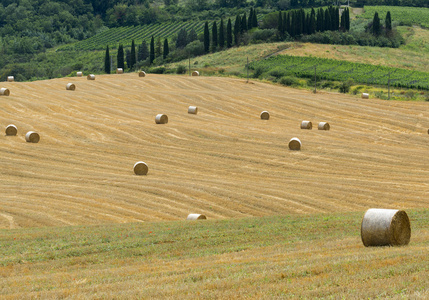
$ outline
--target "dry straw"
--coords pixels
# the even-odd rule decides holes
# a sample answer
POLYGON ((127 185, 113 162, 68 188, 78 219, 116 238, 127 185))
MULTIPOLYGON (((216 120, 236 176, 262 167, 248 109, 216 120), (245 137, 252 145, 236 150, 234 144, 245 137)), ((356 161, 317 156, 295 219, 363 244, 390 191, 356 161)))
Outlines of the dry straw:
POLYGON ((87 80, 95 80, 95 75, 94 74, 90 74, 87 76, 87 80))
POLYGON ((69 90, 74 91, 76 88, 75 84, 71 83, 68 83, 66 86, 66 90, 69 90))
POLYGON ((83 72, 80 71, 76 73, 77 78, 78 77, 82 77, 83 76, 83 72))
POLYGON ((7 136, 15 136, 17 135, 17 131, 18 131, 16 126, 12 124, 11 124, 7 126, 5 132, 7 136))
POLYGON ((14 82, 14 76, 8 76, 7 79, 8 82, 14 82))
POLYGON ((290 150, 300 150, 302 145, 300 140, 297 138, 296 137, 292 138, 289 142, 289 146, 288 144, 290 150))
POLYGON ((5 88, 1 88, 0 91, 0 95, 9 96, 10 94, 10 93, 9 89, 5 88))
POLYGON ((199 214, 190 214, 188 215, 186 220, 200 220, 207 219, 205 215, 199 214))
POLYGON ((40 139, 40 138, 39 134, 33 131, 29 131, 25 136, 26 141, 29 142, 34 143, 38 143, 40 139))
POLYGON ((193 71, 192 74, 192 76, 199 76, 199 72, 197 71, 193 71))
POLYGON ((311 130, 312 128, 312 122, 310 121, 302 121, 301 124, 301 129, 307 129, 311 130))
POLYGON ((121 68, 117 68, 116 70, 116 74, 123 74, 123 69, 121 68))
POLYGON ((260 114, 260 118, 263 120, 269 120, 270 116, 269 112, 267 111, 262 111, 260 114))
POLYGON ((146 75, 147 74, 143 71, 141 71, 138 73, 139 77, 145 77, 146 75))
POLYGON ((325 122, 320 122, 318 125, 318 130, 330 130, 330 126, 329 123, 325 122))
POLYGON ((141 161, 134 163, 134 173, 137 175, 146 175, 148 172, 148 167, 146 163, 142 161, 141 161))
POLYGON ((188 114, 197 114, 198 112, 198 108, 195 106, 189 106, 188 109, 188 114))
POLYGON ((395 246, 406 245, 410 242, 411 232, 410 221, 405 211, 392 209, 376 209, 372 208, 367 210, 362 220, 361 227, 361 236, 363 244, 367 247, 370 246, 395 246))
POLYGON ((168 123, 168 119, 167 115, 161 114, 157 114, 155 120, 156 124, 166 124, 168 123))
POLYGON ((367 93, 362 93, 361 97, 364 99, 369 99, 369 94, 367 93))

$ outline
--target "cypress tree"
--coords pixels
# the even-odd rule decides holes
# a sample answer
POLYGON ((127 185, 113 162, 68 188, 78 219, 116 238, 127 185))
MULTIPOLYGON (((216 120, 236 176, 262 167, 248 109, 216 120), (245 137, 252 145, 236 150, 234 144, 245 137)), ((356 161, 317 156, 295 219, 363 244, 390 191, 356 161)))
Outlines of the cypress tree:
POLYGON ((346 27, 345 25, 345 30, 348 31, 350 30, 350 13, 349 8, 346 8, 345 23, 346 27))
POLYGON ((212 47, 213 51, 215 51, 218 45, 218 38, 217 25, 216 21, 214 21, 212 27, 212 47))
POLYGON ((392 27, 391 14, 389 10, 386 15, 385 24, 386 29, 388 32, 392 30, 392 27))
POLYGON ((283 12, 279 11, 278 18, 278 31, 281 36, 285 35, 284 34, 283 27, 284 29, 283 25, 283 22, 282 13, 283 12))
POLYGON ((154 37, 152 36, 150 44, 150 49, 149 60, 150 64, 152 64, 155 58, 155 44, 154 37))
POLYGON ((222 18, 220 23, 219 30, 219 46, 222 50, 224 48, 225 44, 225 36, 224 23, 222 18))
POLYGON ((169 39, 165 38, 163 46, 163 59, 166 59, 167 55, 168 57, 169 51, 169 47, 168 40, 169 39))
POLYGON ((159 36, 156 40, 155 47, 155 57, 158 57, 162 55, 162 44, 161 39, 159 36))
POLYGON ((377 36, 380 35, 381 31, 381 27, 380 20, 378 14, 378 12, 375 12, 373 20, 372 29, 372 31, 373 35, 377 36))
POLYGON ((324 20, 325 24, 324 23, 324 28, 326 31, 331 30, 331 18, 330 14, 329 9, 326 9, 325 12, 324 20))
POLYGON ((283 32, 285 35, 288 30, 287 18, 287 14, 285 11, 282 16, 283 28, 283 32))
POLYGON ((323 8, 319 8, 317 12, 316 29, 316 31, 321 32, 325 31, 324 30, 324 17, 323 8))
POLYGON ((258 26, 257 16, 256 9, 253 10, 252 23, 252 28, 257 28, 258 26))
POLYGON ((311 10, 309 24, 309 34, 314 34, 316 31, 316 14, 314 9, 312 8, 311 10))
POLYGON ((232 34, 232 27, 231 20, 229 17, 227 25, 227 33, 226 42, 227 48, 233 47, 232 46, 232 39, 233 41, 232 34))
POLYGON ((345 22, 346 9, 342 12, 341 16, 340 29, 341 31, 345 31, 346 29, 345 30, 346 26, 345 24, 346 20, 345 22))
POLYGON ((335 12, 335 30, 339 30, 340 24, 340 18, 339 7, 336 7, 335 12))
POLYGON ((288 11, 288 13, 286 13, 286 22, 284 22, 286 25, 286 33, 287 31, 289 35, 292 36, 291 31, 291 15, 288 11))
MULTIPOLYGON (((128 69, 131 64, 131 55, 130 50, 126 49, 125 51, 125 55, 127 67, 128 69)), ((123 69, 124 71, 126 70, 124 69, 123 69)))
POLYGON ((244 13, 241 19, 241 33, 243 33, 247 31, 248 30, 247 25, 247 18, 246 13, 244 13))
POLYGON ((109 46, 106 47, 106 48, 104 69, 106 74, 110 74, 111 72, 110 65, 110 61, 109 46))
POLYGON ((130 56, 131 54, 130 60, 130 64, 132 64, 128 67, 131 69, 135 67, 136 63, 136 55, 135 42, 133 38, 132 42, 130 56))
POLYGON ((204 27, 204 49, 205 53, 208 53, 210 49, 210 37, 208 23, 206 20, 204 27))
POLYGON ((253 28, 253 22, 252 24, 253 16, 253 7, 251 7, 249 14, 249 16, 247 22, 247 29, 250 30, 253 28))
POLYGON ((238 45, 239 41, 239 37, 241 30, 241 19, 239 15, 237 15, 236 18, 234 26, 234 37, 235 45, 238 45))
POLYGON ((138 51, 138 61, 142 61, 146 60, 149 56, 149 52, 147 44, 145 40, 143 40, 141 45, 139 46, 138 51))
POLYGON ((124 53, 123 46, 120 44, 118 48, 117 59, 117 68, 122 68, 123 70, 125 69, 124 66, 124 53))

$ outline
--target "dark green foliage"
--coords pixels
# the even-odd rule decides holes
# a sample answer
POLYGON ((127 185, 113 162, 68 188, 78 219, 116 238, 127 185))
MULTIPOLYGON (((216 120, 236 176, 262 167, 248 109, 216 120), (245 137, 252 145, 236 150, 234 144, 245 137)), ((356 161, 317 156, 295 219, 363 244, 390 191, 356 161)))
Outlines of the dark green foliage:
MULTIPOLYGON (((126 62, 128 69, 131 64, 131 53, 129 49, 127 49, 126 48, 125 53, 126 62)), ((123 69, 124 71, 126 70, 124 69, 123 69)))
POLYGON ((131 55, 129 68, 132 69, 135 67, 136 61, 136 55, 135 42, 133 38, 132 42, 130 54, 131 55))
POLYGON ((222 18, 220 23, 219 30, 219 45, 220 49, 223 49, 225 46, 225 31, 223 19, 222 18))
POLYGON ((347 93, 349 92, 351 87, 353 84, 353 80, 349 79, 345 80, 347 81, 343 81, 340 85, 339 90, 341 93, 347 93))
POLYGON ((385 24, 386 31, 388 31, 388 32, 392 30, 392 25, 391 14, 389 10, 386 15, 385 24))
POLYGON ((234 27, 234 39, 235 45, 237 45, 239 44, 239 40, 241 29, 241 19, 239 15, 237 15, 235 20, 234 27))
POLYGON ((152 64, 155 59, 155 44, 154 37, 152 36, 150 44, 150 50, 149 59, 149 63, 152 64))
POLYGON ((380 20, 378 14, 378 12, 375 12, 372 24, 372 28, 371 31, 373 35, 378 36, 381 34, 381 25, 380 20))
POLYGON ((216 51, 216 49, 218 45, 218 39, 217 24, 215 20, 212 25, 212 47, 213 51, 216 51))
POLYGON ((348 31, 350 30, 350 13, 349 8, 346 8, 345 23, 345 30, 348 31))
POLYGON ((316 32, 316 14, 314 9, 312 7, 309 19, 308 32, 308 34, 312 34, 316 32))
POLYGON ((178 65, 176 69, 176 74, 185 74, 187 71, 187 67, 183 65, 178 65))
POLYGON ((329 10, 330 9, 326 9, 324 15, 324 30, 332 30, 331 20, 331 16, 329 10))
POLYGON ((121 69, 125 70, 124 53, 124 50, 122 45, 121 44, 118 46, 117 59, 117 68, 123 68, 121 69))
POLYGON ((249 16, 247 22, 247 29, 250 30, 253 28, 253 16, 254 10, 252 6, 249 13, 249 16))
POLYGON ((169 53, 169 48, 168 39, 164 39, 163 50, 163 59, 166 59, 169 53))
POLYGON ((256 9, 253 10, 252 22, 252 26, 253 28, 257 28, 258 27, 257 14, 256 9))
POLYGON ((226 44, 227 48, 228 48, 232 47, 232 43, 233 39, 232 34, 232 28, 231 19, 228 19, 227 28, 226 44))
POLYGON ((278 28, 277 26, 278 32, 279 32, 281 36, 283 36, 285 32, 284 31, 284 27, 283 22, 282 13, 283 12, 279 11, 278 16, 278 28))
POLYGON ((208 53, 210 49, 210 36, 209 31, 208 22, 205 22, 204 29, 204 49, 205 53, 208 53))
POLYGON ((161 37, 157 37, 155 44, 155 57, 160 57, 162 54, 162 44, 161 37))
POLYGON ((149 50, 147 44, 145 40, 143 40, 141 44, 138 48, 138 62, 146 60, 149 56, 149 50))
POLYGON ((176 48, 184 48, 188 43, 188 37, 187 30, 184 28, 182 28, 179 32, 177 36, 176 43, 176 48))
POLYGON ((241 29, 240 31, 242 34, 248 30, 247 25, 247 20, 246 13, 244 13, 244 14, 241 18, 241 25, 240 29, 241 29))
POLYGON ((109 46, 107 46, 106 49, 104 65, 104 70, 106 74, 110 74, 111 72, 111 68, 110 70, 111 64, 110 66, 110 61, 109 46))

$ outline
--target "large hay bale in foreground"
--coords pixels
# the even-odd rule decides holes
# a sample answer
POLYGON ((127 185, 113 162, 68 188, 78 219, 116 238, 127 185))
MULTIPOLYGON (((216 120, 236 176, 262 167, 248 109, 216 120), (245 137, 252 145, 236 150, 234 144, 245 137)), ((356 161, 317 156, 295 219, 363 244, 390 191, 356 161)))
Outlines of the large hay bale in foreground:
POLYGON ((263 120, 269 120, 270 116, 269 112, 267 111, 262 111, 260 114, 260 118, 263 120))
POLYGON ((361 236, 363 244, 367 247, 370 246, 394 246, 407 245, 410 240, 411 232, 410 221, 405 211, 390 209, 368 209, 363 218, 361 225, 361 236))
POLYGON ((156 124, 166 124, 168 123, 168 119, 167 115, 162 114, 158 114, 155 119, 156 124))
POLYGON ((69 90, 74 91, 76 88, 75 84, 71 83, 68 83, 66 86, 66 90, 69 90))
POLYGON ((205 215, 199 214, 190 214, 188 215, 186 220, 200 220, 207 219, 205 215))
POLYGON ((192 74, 192 76, 199 76, 200 75, 198 71, 193 71, 192 74))
POLYGON ((138 73, 139 77, 145 77, 146 75, 147 74, 143 71, 141 71, 138 73))
POLYGON ((82 77, 83 76, 83 72, 80 71, 76 73, 77 78, 78 77, 82 77))
POLYGON ((7 96, 11 95, 10 94, 10 93, 9 89, 5 88, 1 88, 0 91, 0 95, 7 96))
POLYGON ((307 129, 311 130, 312 128, 312 122, 310 121, 302 121, 301 124, 301 129, 307 129))
POLYGON ((38 143, 40 139, 40 138, 39 134, 33 131, 29 131, 25 136, 26 141, 29 142, 34 143, 38 143))
POLYGON ((148 167, 146 163, 142 161, 141 161, 134 163, 134 173, 137 175, 147 175, 148 171, 148 167))
POLYGON ((362 93, 361 97, 364 99, 369 99, 369 93, 362 93))
POLYGON ((87 80, 95 80, 95 75, 94 74, 90 74, 87 76, 87 80))
POLYGON ((330 126, 329 123, 325 122, 319 122, 318 126, 318 130, 330 130, 330 126))
POLYGON ((300 140, 297 138, 295 137, 290 140, 288 145, 290 150, 300 150, 302 145, 300 140))
POLYGON ((9 124, 6 128, 5 132, 7 136, 15 136, 17 135, 17 131, 18 131, 16 126, 12 124, 9 124))
POLYGON ((116 74, 123 74, 123 69, 121 68, 117 68, 116 70, 116 74))
POLYGON ((14 76, 8 76, 7 79, 8 82, 14 82, 14 76))
POLYGON ((195 106, 189 106, 188 109, 188 114, 197 114, 198 110, 199 109, 195 106))

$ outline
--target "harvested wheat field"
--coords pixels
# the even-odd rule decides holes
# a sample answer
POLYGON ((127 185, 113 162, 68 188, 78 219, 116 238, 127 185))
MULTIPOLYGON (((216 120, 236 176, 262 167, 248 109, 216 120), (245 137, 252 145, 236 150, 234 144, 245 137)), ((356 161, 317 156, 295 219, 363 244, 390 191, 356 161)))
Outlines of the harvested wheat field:
POLYGON ((199 212, 211 220, 274 215, 364 211, 371 207, 406 209, 427 207, 429 203, 429 142, 427 132, 429 121, 428 103, 413 103, 363 99, 335 93, 314 93, 257 82, 247 83, 241 79, 163 75, 148 75, 143 80, 134 74, 125 74, 119 78, 113 75, 98 75, 96 81, 74 78, 79 89, 72 93, 64 89, 68 78, 27 83, 3 82, 3 86, 13 91, 10 97, 1 98, 0 125, 15 124, 20 130, 17 136, 0 135, 0 228, 10 228, 102 224, 170 220, 183 220, 189 213, 199 212), (331 131, 300 130, 301 120, 330 122, 331 131), (135 176, 133 166, 136 161, 144 161, 151 167, 147 176, 135 176), (36 130, 42 138, 38 144, 26 143, 23 133, 36 130), (290 151, 287 144, 292 137, 297 137, 304 143, 300 151, 290 151), (162 126, 155 124, 154 117, 161 112, 169 116, 169 123, 162 126), (269 109, 271 116, 269 121, 260 120, 259 113, 269 109), (189 104, 199 107, 198 115, 187 114, 189 104))

